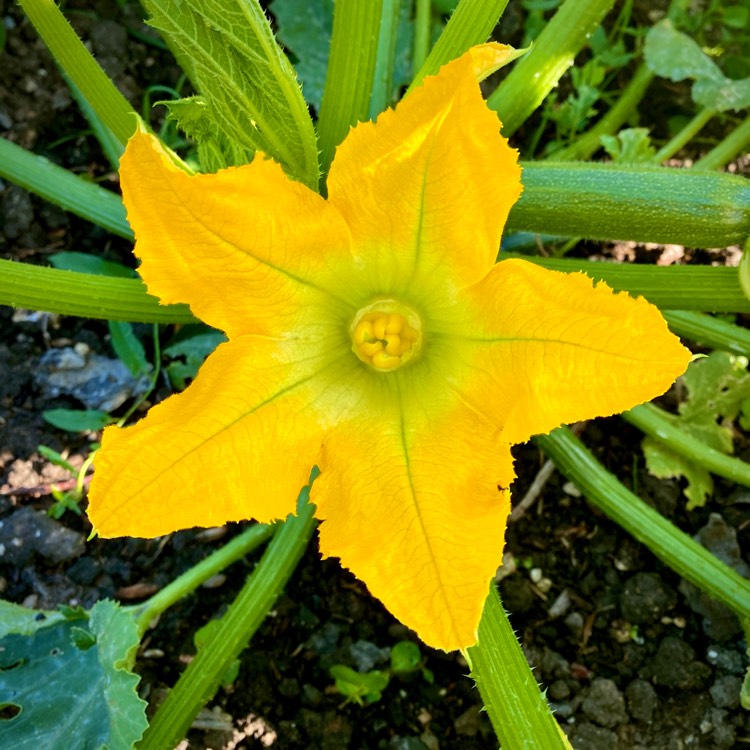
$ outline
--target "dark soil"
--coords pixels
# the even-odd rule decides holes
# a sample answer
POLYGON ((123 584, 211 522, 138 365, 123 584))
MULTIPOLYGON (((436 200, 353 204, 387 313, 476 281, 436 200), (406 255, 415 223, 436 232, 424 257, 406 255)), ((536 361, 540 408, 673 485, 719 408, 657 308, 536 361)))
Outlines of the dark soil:
MULTIPOLYGON (((563 478, 554 473, 537 501, 510 529, 500 589, 516 630, 563 727, 578 750, 727 749, 750 745, 750 720, 737 704, 747 648, 735 617, 691 588, 622 530, 590 506, 563 478)), ((366 748, 479 750, 498 746, 462 657, 420 647, 435 680, 431 685, 420 676, 392 682, 379 702, 363 707, 344 703, 327 671, 336 662, 367 669, 387 662, 387 648, 413 636, 369 596, 364 586, 333 561, 322 561, 313 543, 275 609, 243 656, 239 677, 230 689, 220 692, 195 723, 184 748, 366 748)), ((43 459, 36 446, 48 445, 79 466, 88 452, 91 438, 71 436, 44 423, 43 409, 81 404, 44 394, 33 376, 45 350, 84 343, 92 351, 111 356, 105 323, 47 316, 31 320, 0 307, 0 591, 4 598, 33 608, 92 603, 107 596, 128 603, 141 601, 239 532, 237 528, 181 532, 156 540, 85 541, 90 530, 86 517, 67 512, 58 522, 43 514, 53 504, 48 485, 68 479, 68 474, 43 459)), ((0 129, 3 136, 116 190, 116 179, 44 47, 14 3, 0 1, 8 41, 0 60, 0 129)), ((750 550, 750 492, 720 481, 706 508, 686 513, 679 483, 652 479, 645 471, 637 431, 616 419, 589 422, 581 435, 603 463, 646 500, 747 575, 739 550, 750 550)), ((175 85, 181 75, 168 54, 132 34, 145 31, 135 3, 70 2, 66 12, 137 110, 143 89, 150 84, 175 85)), ((41 264, 52 251, 85 250, 132 265, 127 244, 7 183, 0 183, 0 257, 41 264)), ((166 613, 143 642, 137 663, 142 697, 157 704, 193 655, 193 632, 227 607, 260 553, 231 568, 166 613)), ((515 497, 521 499, 545 460, 532 445, 518 446, 515 497)), ((154 398, 166 397, 168 388, 161 384, 154 398)), ((743 443, 738 453, 749 458, 750 445, 743 443)), ((639 260, 653 251, 635 248, 639 260)))

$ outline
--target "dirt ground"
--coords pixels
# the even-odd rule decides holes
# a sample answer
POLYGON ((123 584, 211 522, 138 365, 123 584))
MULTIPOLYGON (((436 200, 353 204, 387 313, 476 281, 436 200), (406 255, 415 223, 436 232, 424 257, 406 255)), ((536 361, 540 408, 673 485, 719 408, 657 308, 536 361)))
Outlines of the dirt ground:
MULTIPOLYGON (((739 708, 738 693, 746 665, 745 644, 737 620, 721 606, 708 601, 585 501, 560 475, 554 472, 534 504, 510 527, 500 592, 536 674, 576 750, 715 749, 750 747, 750 718, 739 708)), ((392 682, 379 702, 363 707, 346 703, 335 690, 327 668, 340 662, 362 670, 387 664, 389 648, 401 639, 417 639, 370 597, 364 586, 332 560, 322 561, 313 542, 279 603, 243 656, 239 676, 231 688, 220 692, 194 725, 185 748, 280 748, 431 750, 480 750, 497 746, 462 656, 420 647, 435 680, 430 684, 419 675, 392 682)), ((4 598, 30 607, 53 608, 60 604, 91 604, 107 596, 129 603, 140 601, 237 534, 239 527, 181 532, 156 540, 85 541, 90 530, 86 517, 67 512, 58 522, 44 513, 52 504, 48 485, 68 476, 41 456, 37 445, 50 446, 79 466, 88 453, 89 439, 57 430, 42 420, 42 409, 81 406, 70 398, 43 392, 36 374, 45 351, 83 343, 96 353, 112 356, 105 323, 71 318, 31 318, 0 306, 0 592, 4 598)), ((7 41, 0 59, 0 134, 116 191, 116 179, 43 45, 14 2, 0 0, 7 41)), ((637 431, 620 420, 608 418, 583 425, 582 438, 604 464, 647 501, 746 575, 750 570, 738 551, 750 549, 750 491, 719 481, 707 507, 687 513, 679 482, 654 480, 645 470, 637 431)), ((66 6, 73 22, 125 95, 140 109, 142 91, 151 84, 176 85, 180 74, 167 53, 141 40, 140 7, 132 3, 72 2, 66 6)), ((85 251, 132 265, 128 244, 6 183, 0 183, 0 257, 44 265, 49 254, 61 250, 85 251)), ((143 642, 137 663, 141 696, 156 704, 194 652, 192 633, 227 606, 261 552, 236 565, 167 612, 143 642)), ((516 502, 524 496, 545 460, 531 444, 517 447, 516 502)), ((168 396, 168 384, 161 381, 154 398, 168 396)), ((750 445, 743 443, 737 454, 750 459, 750 445)))

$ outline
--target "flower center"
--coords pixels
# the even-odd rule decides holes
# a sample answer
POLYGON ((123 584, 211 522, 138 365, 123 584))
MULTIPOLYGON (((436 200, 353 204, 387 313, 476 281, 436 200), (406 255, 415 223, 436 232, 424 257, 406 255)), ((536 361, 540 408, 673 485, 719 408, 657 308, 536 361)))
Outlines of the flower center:
POLYGON ((359 311, 350 327, 353 344, 352 349, 362 361, 379 371, 391 371, 401 366, 418 353, 422 344, 421 322, 419 316, 411 309, 394 300, 384 299, 372 303, 359 311))

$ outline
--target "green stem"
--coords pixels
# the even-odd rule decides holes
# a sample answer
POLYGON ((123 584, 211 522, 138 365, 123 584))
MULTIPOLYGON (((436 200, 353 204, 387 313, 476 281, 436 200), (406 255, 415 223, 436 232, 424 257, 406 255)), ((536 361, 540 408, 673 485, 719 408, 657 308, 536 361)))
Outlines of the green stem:
POLYGON ((84 116, 91 126, 92 130, 109 162, 111 168, 116 172, 119 168, 120 160, 124 151, 124 146, 112 132, 72 80, 63 73, 64 77, 73 97, 76 101, 84 116))
POLYGON ((83 179, 43 157, 35 154, 3 138, 0 138, 0 177, 3 177, 53 203, 124 238, 133 239, 133 233, 127 222, 125 211, 121 198, 116 194, 83 179))
POLYGON ((0 259, 0 304, 23 308, 83 317, 134 322, 161 323, 192 323, 197 322, 186 305, 161 305, 157 298, 149 295, 144 284, 140 280, 100 276, 21 263, 0 259))
POLYGON ((275 526, 256 523, 238 536, 178 577, 142 604, 133 608, 136 623, 141 637, 155 618, 179 600, 190 594, 206 581, 226 568, 233 563, 243 558, 274 535, 275 526))
POLYGON ((369 117, 373 120, 390 105, 393 94, 393 77, 395 64, 397 35, 400 15, 400 0, 383 0, 382 20, 380 26, 375 72, 369 110, 369 117))
MULTIPOLYGON (((316 526, 313 514, 314 506, 308 503, 300 506, 298 515, 290 518, 279 528, 257 567, 205 643, 188 666, 157 711, 139 746, 139 750, 172 750, 185 735, 199 711, 215 694, 228 668, 246 647, 280 594, 303 554, 316 526)), ((308 491, 302 491, 306 501, 308 491)))
MULTIPOLYGON (((100 276, 37 266, 0 259, 0 304, 81 317, 151 323, 197 323, 186 305, 161 305, 157 299, 147 294, 145 286, 139 280, 100 276)), ((738 313, 750 312, 750 301, 742 292, 736 268, 701 266, 672 266, 664 267, 606 262, 596 263, 584 260, 545 258, 503 252, 502 258, 519 257, 543 267, 568 273, 583 271, 596 280, 603 280, 614 289, 644 296, 662 309, 738 313)))
POLYGON ((501 258, 519 257, 548 269, 569 273, 582 271, 597 281, 603 281, 617 291, 626 291, 635 296, 641 295, 663 310, 691 310, 707 312, 750 312, 750 302, 743 292, 736 268, 704 266, 661 266, 555 258, 544 258, 537 256, 524 256, 511 253, 502 253, 501 258))
POLYGON ((565 0, 539 36, 530 52, 522 58, 508 76, 488 99, 488 105, 497 112, 503 125, 503 135, 510 136, 523 124, 556 85, 562 76, 572 65, 576 56, 614 4, 614 0, 565 0))
POLYGON ((136 117, 132 108, 88 51, 60 10, 51 0, 19 0, 20 4, 42 38, 64 71, 73 81, 94 110, 123 146, 135 131, 136 117))
POLYGON ((750 145, 750 115, 726 137, 702 158, 695 163, 693 169, 708 170, 718 169, 724 166, 737 156, 747 150, 750 145))
POLYGON ((483 616, 479 626, 478 643, 464 653, 496 734, 504 750, 525 750, 529 748, 562 749, 568 747, 530 668, 516 637, 497 593, 493 586, 484 606, 483 616))
POLYGON ((693 463, 713 473, 750 488, 750 464, 714 449, 697 439, 684 432, 669 413, 652 404, 642 404, 623 413, 622 417, 643 432, 693 463))
POLYGON ((718 349, 745 356, 750 358, 750 333, 747 329, 702 313, 686 311, 670 311, 663 314, 673 332, 680 336, 702 344, 708 347, 718 349))
POLYGON ((435 75, 444 64, 459 57, 471 47, 486 41, 497 24, 508 3, 508 0, 461 0, 423 65, 415 71, 415 75, 409 88, 409 92, 420 83, 425 76, 435 75))
POLYGON ((422 68, 428 56, 429 50, 431 19, 431 0, 416 0, 416 8, 414 26, 413 61, 413 70, 418 73, 422 68))
POLYGON ((588 159, 601 148, 601 135, 611 135, 619 131, 638 106, 655 76, 645 64, 641 63, 628 84, 619 96, 617 101, 604 116, 599 119, 596 124, 567 147, 553 153, 552 158, 557 161, 580 160, 588 159))
POLYGON ((368 118, 378 51, 379 30, 384 0, 336 0, 330 54, 318 126, 319 146, 322 174, 326 174, 333 158, 335 149, 345 136, 351 126, 368 118))
POLYGON ((670 158, 682 149, 718 112, 708 108, 704 108, 699 112, 674 136, 656 153, 652 159, 653 163, 659 164, 670 158))
POLYGON ((681 576, 730 608, 741 617, 750 616, 750 583, 632 493, 613 475, 604 468, 567 427, 556 429, 548 436, 538 436, 533 440, 557 466, 566 477, 575 483, 591 502, 610 518, 644 544, 658 557, 681 576))

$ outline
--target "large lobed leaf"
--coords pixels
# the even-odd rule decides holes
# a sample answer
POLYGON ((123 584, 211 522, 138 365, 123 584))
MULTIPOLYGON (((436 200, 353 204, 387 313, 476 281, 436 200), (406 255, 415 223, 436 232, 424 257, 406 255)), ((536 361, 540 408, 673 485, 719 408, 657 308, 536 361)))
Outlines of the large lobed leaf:
POLYGON ((16 716, 0 722, 0 747, 22 750, 85 748, 106 748, 110 750, 130 750, 146 729, 145 702, 138 697, 136 690, 139 677, 128 670, 129 656, 140 640, 133 619, 114 602, 105 600, 97 603, 88 614, 81 609, 62 613, 45 613, 29 610, 4 602, 0 610, 4 625, 0 642, 0 704, 16 716))
POLYGON ((236 165, 250 161, 254 152, 260 150, 278 160, 290 175, 310 186, 317 185, 318 172, 317 149, 314 130, 292 66, 276 43, 269 24, 257 0, 204 0, 200 3, 175 0, 144 0, 144 6, 151 15, 150 23, 161 31, 179 56, 190 61, 190 74, 201 95, 171 106, 172 113, 189 134, 210 144, 213 160, 211 167, 236 165))
MULTIPOLYGON (((685 435, 701 441, 708 447, 726 454, 733 454, 733 423, 750 395, 750 374, 747 370, 747 360, 743 357, 736 357, 728 353, 718 351, 692 363, 682 378, 688 397, 678 406, 679 416, 671 417, 685 435)), ((677 453, 658 441, 648 437, 641 442, 648 470, 658 478, 685 478, 687 483, 684 493, 688 500, 687 510, 704 505, 708 496, 713 492, 713 480, 709 471, 677 453)))
POLYGON ((701 48, 695 41, 685 34, 676 30, 669 20, 664 20, 650 29, 646 37, 644 55, 647 66, 657 75, 675 81, 690 79, 695 81, 692 90, 692 97, 696 103, 706 108, 720 111, 745 109, 750 105, 750 78, 735 80, 726 77, 715 63, 701 48))

